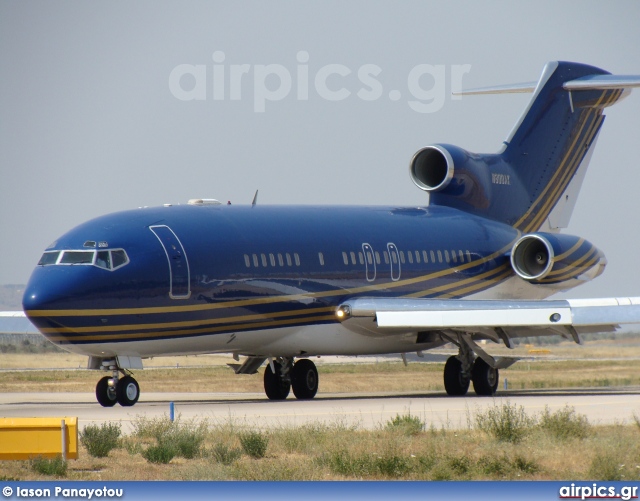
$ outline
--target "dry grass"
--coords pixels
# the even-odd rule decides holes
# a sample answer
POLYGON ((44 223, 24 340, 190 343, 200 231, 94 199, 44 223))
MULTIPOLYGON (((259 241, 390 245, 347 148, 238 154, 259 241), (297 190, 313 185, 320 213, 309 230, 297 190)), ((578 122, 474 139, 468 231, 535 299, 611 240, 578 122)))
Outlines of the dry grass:
MULTIPOLYGON (((526 357, 509 369, 501 371, 500 389, 507 378, 510 390, 551 388, 640 386, 640 338, 624 338, 619 340, 603 340, 588 342, 581 347, 569 342, 544 347, 549 353, 532 357, 524 345, 508 351, 503 345, 489 344, 486 348, 493 354, 526 357)), ((374 388, 380 392, 443 391, 442 363, 410 363, 407 368, 397 359, 367 357, 355 358, 324 357, 316 360, 321 378, 320 393, 365 393, 374 388)), ((141 386, 167 392, 240 392, 259 393, 263 392, 262 371, 258 374, 237 376, 225 365, 233 361, 229 355, 202 355, 194 356, 157 358, 144 361, 145 368, 154 370, 136 371, 135 375, 141 386)), ((0 357, 0 369, 10 369, 0 372, 0 392, 93 392, 100 373, 77 369, 86 367, 86 357, 67 353, 25 354, 6 353, 0 357), (20 368, 41 369, 29 371, 11 370, 20 368), (42 370, 47 368, 68 369, 64 370, 42 370)), ((439 349, 433 353, 452 354, 453 350, 439 349)))
MULTIPOLYGON (((510 389, 640 386, 640 360, 595 361, 591 360, 568 360, 564 361, 522 361, 501 372, 501 384, 507 378, 510 389)), ((322 364, 318 366, 321 393, 369 393, 373 387, 378 392, 440 391, 444 390, 442 378, 443 363, 411 363, 406 367, 400 362, 382 362, 375 364, 322 364)), ((262 371, 253 375, 236 375, 230 368, 218 365, 194 368, 180 366, 180 369, 159 369, 136 371, 135 376, 142 388, 152 388, 156 391, 173 392, 220 392, 259 393, 263 391, 262 371)), ((100 373, 94 371, 76 370, 38 371, 9 371, 0 373, 0 392, 93 392, 100 373)))
MULTIPOLYGON (((218 461, 212 451, 217 445, 240 449, 241 428, 231 423, 209 425, 203 455, 194 459, 175 458, 167 465, 149 463, 134 447, 116 449, 106 458, 91 458, 83 447, 78 461, 70 461, 66 478, 74 480, 348 480, 356 479, 459 480, 501 479, 552 480, 603 480, 615 477, 625 481, 637 481, 640 477, 640 434, 636 425, 592 426, 589 436, 583 439, 560 440, 536 427, 518 444, 497 441, 481 431, 474 429, 455 431, 434 428, 415 434, 406 434, 381 424, 378 430, 367 431, 336 424, 274 429, 268 433, 269 445, 264 459, 254 459, 245 454, 227 464, 218 461), (594 465, 602 470, 595 472, 594 465)), ((24 480, 45 480, 51 478, 33 471, 26 461, 3 462, 0 477, 24 480)), ((140 444, 142 439, 129 436, 124 440, 140 444)))

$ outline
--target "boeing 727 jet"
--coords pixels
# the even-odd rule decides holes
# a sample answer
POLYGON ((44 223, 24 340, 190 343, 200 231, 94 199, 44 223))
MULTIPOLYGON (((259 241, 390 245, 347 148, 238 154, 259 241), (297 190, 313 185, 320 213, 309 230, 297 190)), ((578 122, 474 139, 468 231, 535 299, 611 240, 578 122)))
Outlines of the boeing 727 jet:
POLYGON ((558 335, 580 342, 581 333, 616 329, 619 324, 640 322, 640 298, 589 300, 545 300, 553 294, 592 280, 603 272, 606 262, 603 252, 583 238, 560 233, 567 225, 608 107, 619 102, 640 82, 640 76, 616 76, 595 67, 569 62, 548 62, 537 83, 482 89, 468 93, 533 92, 532 100, 497 154, 475 154, 445 143, 422 147, 410 161, 410 176, 417 187, 429 193, 429 204, 421 207, 391 207, 223 205, 212 199, 193 199, 186 204, 124 211, 93 219, 69 231, 45 250, 26 287, 22 304, 27 316, 50 341, 68 350, 89 356, 88 368, 106 372, 96 385, 96 397, 101 406, 134 406, 141 393, 132 373, 148 357, 229 352, 238 363, 231 365, 237 374, 255 374, 265 361, 264 386, 268 399, 285 399, 291 390, 298 399, 313 399, 318 389, 318 371, 309 357, 420 352, 452 343, 460 350, 444 364, 444 385, 448 395, 466 395, 471 382, 476 395, 493 395, 497 389, 500 370, 516 362, 515 357, 494 357, 480 339, 512 346, 515 338, 558 335))

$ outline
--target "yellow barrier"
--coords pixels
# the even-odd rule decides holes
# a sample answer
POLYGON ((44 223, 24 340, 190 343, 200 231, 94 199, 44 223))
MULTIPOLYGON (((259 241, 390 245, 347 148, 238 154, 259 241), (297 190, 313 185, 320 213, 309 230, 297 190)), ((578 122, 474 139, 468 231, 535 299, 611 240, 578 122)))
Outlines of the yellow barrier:
POLYGON ((46 418, 0 418, 0 460, 22 460, 38 456, 51 458, 61 455, 67 459, 78 459, 78 434, 77 417, 48 417, 46 418))

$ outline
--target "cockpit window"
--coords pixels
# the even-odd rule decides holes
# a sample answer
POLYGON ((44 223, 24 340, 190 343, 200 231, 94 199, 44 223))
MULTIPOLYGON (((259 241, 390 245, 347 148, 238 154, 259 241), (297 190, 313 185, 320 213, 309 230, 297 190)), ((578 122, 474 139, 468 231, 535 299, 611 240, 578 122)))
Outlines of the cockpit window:
POLYGON ((48 251, 43 254, 38 264, 39 266, 60 265, 91 265, 106 270, 113 271, 126 265, 130 262, 128 256, 124 249, 107 249, 103 250, 78 250, 48 251))
POLYGON ((113 269, 116 269, 127 264, 128 262, 128 257, 124 250, 111 250, 111 254, 113 269))
POLYGON ((61 252, 57 251, 52 251, 54 252, 45 252, 42 256, 38 264, 39 265, 43 266, 56 264, 58 258, 61 252))
POLYGON ((95 253, 94 251, 70 251, 68 250, 63 252, 63 254, 59 264, 93 264, 93 261, 95 253))
POLYGON ((95 264, 97 267, 109 270, 111 269, 111 259, 109 251, 98 251, 97 254, 95 264))

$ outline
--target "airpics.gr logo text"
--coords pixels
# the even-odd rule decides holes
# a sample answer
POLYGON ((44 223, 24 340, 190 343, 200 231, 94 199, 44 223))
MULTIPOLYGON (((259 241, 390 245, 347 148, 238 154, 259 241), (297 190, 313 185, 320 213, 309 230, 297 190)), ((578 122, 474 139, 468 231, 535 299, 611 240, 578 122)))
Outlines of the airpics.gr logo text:
POLYGON ((309 52, 299 51, 296 56, 296 67, 292 70, 281 64, 229 64, 223 51, 215 51, 212 55, 212 64, 179 64, 172 69, 169 76, 169 89, 174 97, 182 101, 238 101, 248 98, 253 99, 253 111, 257 113, 266 112, 267 102, 277 102, 288 98, 307 102, 313 94, 327 101, 343 101, 354 97, 363 101, 375 101, 386 98, 392 101, 401 101, 407 92, 406 104, 413 110, 420 113, 433 113, 442 109, 448 94, 454 101, 462 98, 451 94, 461 90, 463 76, 471 71, 471 64, 444 65, 418 64, 411 68, 406 78, 406 89, 402 91, 397 89, 386 90, 379 77, 384 70, 376 64, 364 64, 353 70, 345 65, 335 63, 318 66, 310 64, 309 52), (246 90, 252 86, 252 93, 246 90))

